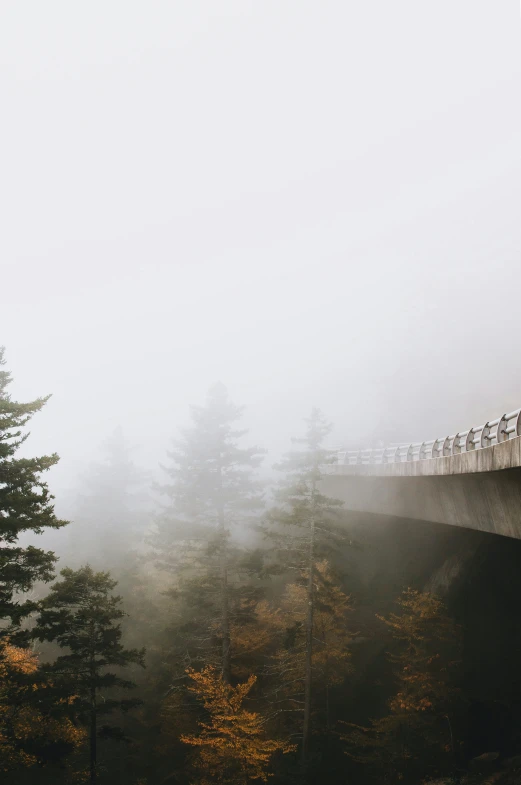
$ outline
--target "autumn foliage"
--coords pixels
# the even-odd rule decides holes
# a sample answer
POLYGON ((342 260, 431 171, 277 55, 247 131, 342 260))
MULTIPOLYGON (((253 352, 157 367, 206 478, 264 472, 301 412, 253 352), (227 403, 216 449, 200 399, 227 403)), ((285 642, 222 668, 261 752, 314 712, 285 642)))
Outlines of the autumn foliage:
POLYGON ((380 772, 385 771, 386 782, 400 782, 432 767, 432 773, 437 774, 452 767, 455 753, 454 720, 460 698, 459 690, 454 686, 454 674, 459 663, 460 651, 460 629, 448 615, 445 605, 439 598, 431 594, 408 589, 397 600, 398 612, 385 617, 378 616, 391 634, 391 646, 387 659, 392 663, 397 691, 389 701, 387 715, 373 721, 369 727, 351 726, 344 738, 348 745, 347 754, 380 772))
POLYGON ((268 765, 273 755, 293 751, 293 745, 269 738, 265 734, 261 715, 247 710, 243 705, 257 680, 252 674, 246 682, 233 686, 227 684, 216 670, 209 666, 198 672, 189 668, 188 674, 192 682, 188 689, 202 702, 208 718, 199 722, 199 733, 180 737, 182 741, 197 750, 192 762, 196 777, 193 782, 202 785, 213 783, 241 785, 256 781, 266 782, 269 776, 268 765))
POLYGON ((85 737, 85 731, 74 724, 71 719, 54 711, 51 703, 47 712, 37 707, 45 703, 45 691, 52 690, 52 685, 42 681, 38 668, 38 659, 31 651, 3 642, 0 653, 0 770, 5 772, 19 768, 28 768, 47 761, 50 749, 58 747, 64 752, 71 752, 83 744, 85 737))

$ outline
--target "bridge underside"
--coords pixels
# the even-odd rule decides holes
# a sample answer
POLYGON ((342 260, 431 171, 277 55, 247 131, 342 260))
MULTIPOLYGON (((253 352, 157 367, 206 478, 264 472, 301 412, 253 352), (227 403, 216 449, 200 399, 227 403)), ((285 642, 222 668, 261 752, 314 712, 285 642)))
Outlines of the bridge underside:
POLYGON ((347 466, 337 465, 329 467, 322 480, 322 489, 327 495, 344 501, 346 510, 447 524, 521 539, 521 436, 507 442, 482 450, 431 460, 375 466, 347 466))

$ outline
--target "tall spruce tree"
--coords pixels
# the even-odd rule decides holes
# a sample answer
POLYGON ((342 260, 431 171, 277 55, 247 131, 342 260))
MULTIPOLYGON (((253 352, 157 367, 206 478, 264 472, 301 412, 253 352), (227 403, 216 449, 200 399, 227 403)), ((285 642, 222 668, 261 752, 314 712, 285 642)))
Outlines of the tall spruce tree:
POLYGON ((1 368, 5 363, 4 348, 0 347, 0 617, 1 627, 0 634, 13 636, 13 628, 19 627, 23 619, 35 609, 35 603, 20 596, 30 590, 37 581, 50 581, 53 577, 53 568, 56 561, 55 553, 29 545, 19 545, 19 538, 25 531, 40 534, 47 528, 58 528, 65 525, 68 521, 59 520, 54 513, 53 497, 41 475, 60 460, 56 454, 35 458, 15 458, 16 453, 29 435, 22 430, 34 414, 40 411, 48 400, 49 396, 26 403, 13 401, 7 391, 12 376, 1 368))
POLYGON ((144 649, 126 649, 121 642, 122 633, 119 621, 126 615, 120 606, 122 598, 111 594, 117 583, 105 572, 94 572, 91 567, 85 566, 76 571, 65 569, 61 571, 62 580, 53 585, 49 594, 40 604, 40 612, 32 633, 33 638, 43 641, 55 642, 67 651, 46 668, 58 684, 63 683, 66 693, 72 684, 77 698, 77 713, 90 729, 90 782, 95 783, 98 775, 97 738, 122 738, 121 728, 107 725, 98 728, 98 717, 109 714, 117 710, 127 711, 141 704, 139 699, 104 698, 98 701, 99 691, 129 689, 135 686, 133 682, 122 678, 109 667, 120 669, 136 664, 144 667, 144 649))
POLYGON ((462 655, 462 630, 450 616, 443 601, 435 595, 408 588, 396 601, 398 613, 390 613, 388 617, 377 616, 386 626, 391 637, 388 658, 393 665, 397 691, 388 702, 388 714, 372 721, 369 727, 347 724, 348 732, 342 737, 346 743, 346 754, 365 767, 378 783, 415 783, 428 774, 433 778, 455 772, 458 751, 455 735, 465 704, 463 696, 457 685, 457 677, 462 655))
MULTIPOLYGON (((258 605, 253 630, 244 629, 244 635, 256 639, 265 663, 264 672, 264 695, 272 717, 281 731, 292 736, 297 735, 301 727, 307 651, 306 621, 308 612, 307 571, 287 584, 283 595, 274 602, 261 601, 258 605)), ((321 735, 322 748, 326 748, 334 734, 335 708, 331 700, 333 689, 342 685, 348 673, 352 672, 350 647, 354 636, 347 623, 352 607, 350 597, 343 591, 340 581, 325 559, 316 563, 314 571, 314 600, 312 664, 313 680, 312 708, 314 737, 321 735)))
POLYGON ((75 526, 71 527, 68 563, 75 567, 87 560, 97 568, 121 572, 129 563, 129 554, 139 543, 143 535, 143 521, 148 519, 150 503, 144 487, 148 476, 132 461, 132 450, 121 427, 117 427, 102 445, 102 460, 92 464, 83 479, 81 492, 78 497, 73 516, 75 526), (79 553, 80 562, 73 563, 79 553))
POLYGON ((262 505, 260 484, 254 479, 254 471, 261 463, 263 452, 258 447, 244 448, 239 444, 246 431, 234 428, 243 410, 231 402, 224 385, 218 384, 209 390, 205 406, 193 406, 191 411, 193 426, 184 430, 169 455, 171 465, 164 467, 170 482, 160 488, 170 501, 158 522, 156 534, 151 540, 159 565, 176 573, 175 593, 191 606, 185 629, 190 662, 218 664, 225 684, 230 682, 232 653, 231 631, 247 587, 241 578, 248 570, 248 555, 231 536, 234 531, 240 535, 250 518, 262 505), (220 651, 214 660, 211 649, 217 645, 220 651))
POLYGON ((332 453, 324 447, 324 441, 332 428, 315 407, 306 421, 307 429, 304 437, 292 440, 295 445, 302 445, 302 449, 296 449, 290 452, 276 468, 286 473, 286 477, 275 494, 276 505, 270 512, 268 518, 271 524, 270 533, 284 566, 297 570, 306 591, 305 638, 302 746, 301 750, 303 767, 307 769, 310 754, 313 671, 314 630, 318 580, 317 566, 327 553, 331 544, 331 539, 336 537, 335 524, 336 514, 343 503, 325 496, 320 490, 321 466, 334 461, 332 453))

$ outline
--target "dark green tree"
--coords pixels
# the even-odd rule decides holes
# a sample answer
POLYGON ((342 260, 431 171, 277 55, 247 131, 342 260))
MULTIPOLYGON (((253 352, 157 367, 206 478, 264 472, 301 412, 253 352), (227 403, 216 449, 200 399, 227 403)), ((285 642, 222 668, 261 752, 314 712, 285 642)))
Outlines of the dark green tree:
POLYGON ((308 766, 310 751, 312 708, 314 629, 317 601, 317 591, 320 581, 317 566, 328 552, 333 541, 339 537, 335 524, 342 502, 328 497, 322 493, 320 487, 321 467, 334 461, 333 453, 325 448, 324 441, 332 428, 315 407, 306 421, 307 429, 304 438, 291 440, 297 446, 303 446, 290 452, 276 468, 286 473, 286 477, 275 493, 276 506, 269 513, 268 520, 271 525, 268 530, 272 538, 281 563, 296 572, 306 589, 306 613, 304 621, 305 638, 304 695, 295 696, 302 700, 303 719, 302 728, 302 759, 304 767, 308 766))
POLYGON ((33 638, 43 641, 55 642, 67 651, 46 668, 69 694, 72 685, 77 696, 76 707, 78 715, 90 729, 90 779, 92 783, 96 782, 98 769, 97 758, 97 737, 121 739, 123 735, 121 728, 107 725, 98 728, 98 717, 112 713, 117 710, 125 712, 141 704, 139 699, 105 698, 98 700, 100 691, 130 689, 135 686, 133 682, 125 679, 109 668, 121 669, 136 664, 144 667, 144 649, 126 649, 121 642, 122 632, 119 622, 125 614, 121 607, 121 597, 111 594, 117 583, 105 572, 94 572, 90 566, 84 566, 78 570, 64 569, 61 573, 63 579, 53 585, 49 594, 40 604, 40 612, 32 632, 33 638))
POLYGON ((173 450, 168 453, 171 463, 165 470, 170 481, 159 489, 168 497, 168 504, 158 522, 157 530, 151 541, 158 565, 176 574, 175 594, 190 605, 189 619, 184 628, 192 651, 188 665, 200 658, 201 664, 218 664, 225 683, 230 682, 232 654, 232 629, 238 618, 248 588, 242 579, 252 567, 250 556, 240 543, 249 520, 262 506, 261 487, 254 477, 254 471, 261 463, 263 451, 256 447, 246 448, 240 446, 240 440, 246 432, 235 427, 243 409, 231 403, 224 385, 218 384, 209 391, 205 406, 192 406, 192 426, 183 431, 173 450), (212 660, 211 648, 219 649, 219 654, 212 660))
MULTIPOLYGON (((19 627, 22 620, 35 609, 34 601, 23 599, 20 595, 31 590, 36 581, 52 581, 56 559, 53 552, 44 550, 31 545, 19 545, 19 537, 29 530, 39 535, 47 528, 57 528, 66 525, 67 521, 59 520, 54 513, 53 497, 41 475, 59 461, 57 454, 36 458, 13 457, 29 435, 22 430, 33 415, 42 409, 49 397, 39 398, 29 403, 20 403, 13 401, 7 391, 11 378, 10 374, 1 368, 5 364, 4 349, 0 346, 0 619, 3 623, 1 634, 13 636, 13 628, 19 627)), ((23 636, 19 634, 17 639, 21 641, 23 636)))

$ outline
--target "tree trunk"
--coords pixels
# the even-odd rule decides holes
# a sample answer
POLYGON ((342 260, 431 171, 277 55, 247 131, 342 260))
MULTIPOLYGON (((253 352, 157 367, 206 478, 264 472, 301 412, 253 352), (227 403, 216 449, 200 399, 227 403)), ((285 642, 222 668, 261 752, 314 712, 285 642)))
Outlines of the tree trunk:
POLYGON ((96 703, 96 690, 95 686, 91 686, 91 698, 90 735, 90 779, 91 785, 95 785, 97 778, 97 726, 96 703))
POLYGON ((222 634, 222 675, 224 683, 229 684, 231 679, 231 647, 230 624, 229 611, 228 594, 227 571, 226 560, 224 557, 222 568, 222 634))
POLYGON ((302 764, 305 769, 308 763, 309 755, 311 731, 311 709, 312 675, 313 631, 314 609, 314 567, 315 523, 313 518, 311 522, 308 573, 307 602, 306 635, 305 670, 305 684, 304 707, 303 733, 302 750, 302 764))
MULTIPOLYGON (((225 683, 229 684, 231 680, 231 644, 230 625, 229 602, 229 596, 227 564, 227 538, 226 534, 224 509, 222 503, 219 505, 218 516, 219 528, 221 536, 221 550, 220 561, 221 583, 221 623, 222 645, 222 678, 225 683)), ((219 468, 219 479, 220 489, 222 493, 222 468, 219 468)))
POLYGON ((97 778, 97 723, 96 700, 96 677, 95 644, 95 624, 92 618, 89 623, 90 641, 89 671, 90 673, 90 781, 91 785, 95 785, 97 778))

